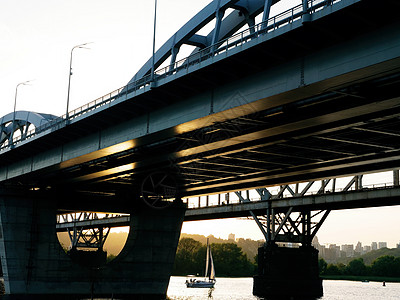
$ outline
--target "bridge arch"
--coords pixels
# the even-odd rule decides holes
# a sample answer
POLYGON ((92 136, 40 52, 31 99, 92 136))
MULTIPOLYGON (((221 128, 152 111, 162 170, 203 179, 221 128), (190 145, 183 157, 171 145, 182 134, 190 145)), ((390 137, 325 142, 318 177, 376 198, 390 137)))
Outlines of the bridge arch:
MULTIPOLYGON (((170 67, 175 64, 177 55, 182 45, 188 45, 196 47, 192 54, 194 54, 200 50, 216 43, 231 36, 241 28, 247 24, 251 29, 255 24, 255 18, 263 12, 262 20, 264 21, 268 19, 271 6, 279 2, 281 0, 214 0, 205 7, 184 25, 168 40, 159 49, 154 55, 154 68, 156 69, 170 58, 170 67), (202 35, 197 33, 202 29, 209 24, 212 20, 215 20, 215 25, 208 35, 202 35), (228 15, 224 18, 227 9, 234 9, 228 15)), ((152 56, 133 77, 128 84, 132 83, 150 74, 152 69, 153 60, 152 56)), ((308 0, 302 0, 304 3, 308 0)))
POLYGON ((39 113, 28 111, 16 111, 14 116, 14 112, 8 114, 0 118, 0 147, 1 147, 7 144, 11 144, 12 140, 17 136, 21 136, 22 139, 26 137, 29 131, 39 127, 58 117, 50 114, 39 113))

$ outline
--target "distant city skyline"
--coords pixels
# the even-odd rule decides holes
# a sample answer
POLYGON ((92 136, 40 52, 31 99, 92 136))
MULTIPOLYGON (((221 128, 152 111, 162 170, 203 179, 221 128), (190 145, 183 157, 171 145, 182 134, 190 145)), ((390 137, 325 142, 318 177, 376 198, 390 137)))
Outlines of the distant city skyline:
MULTIPOLYGON (((364 245, 359 241, 355 244, 349 244, 339 245, 332 243, 333 244, 321 245, 319 242, 317 237, 313 241, 313 245, 319 252, 319 257, 324 259, 329 263, 336 262, 339 260, 358 257, 366 254, 372 251, 390 248, 385 241, 378 242, 374 241, 369 245, 364 245)), ((394 247, 400 249, 400 242, 394 247)))

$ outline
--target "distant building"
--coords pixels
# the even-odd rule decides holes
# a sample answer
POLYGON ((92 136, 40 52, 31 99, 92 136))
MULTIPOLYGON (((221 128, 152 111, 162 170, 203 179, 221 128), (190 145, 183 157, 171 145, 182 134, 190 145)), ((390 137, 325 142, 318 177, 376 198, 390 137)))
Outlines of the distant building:
POLYGON ((371 250, 377 250, 378 248, 377 247, 377 243, 376 242, 372 242, 371 245, 371 250))
POLYGON ((231 241, 235 241, 235 234, 231 233, 228 235, 228 240, 231 241))
POLYGON ((400 243, 396 244, 396 247, 399 248, 400 248, 400 243))
POLYGON ((342 245, 341 247, 343 252, 344 252, 346 257, 350 257, 354 256, 354 245, 352 244, 345 244, 347 245, 342 245))
POLYGON ((326 258, 327 254, 327 250, 325 246, 323 245, 319 245, 317 249, 317 246, 316 248, 319 252, 320 257, 325 258, 326 258))
POLYGON ((362 243, 359 241, 356 246, 355 251, 356 252, 360 254, 361 254, 363 250, 362 243))
POLYGON ((340 247, 335 244, 331 244, 330 246, 329 244, 329 249, 326 249, 326 254, 327 260, 333 261, 334 260, 340 256, 340 247))
POLYGON ((363 253, 362 251, 363 254, 367 253, 371 251, 371 246, 363 246, 363 253))
POLYGON ((313 240, 312 241, 312 246, 318 249, 319 245, 320 247, 319 241, 317 236, 314 236, 313 240))
POLYGON ((378 249, 387 248, 387 242, 379 242, 378 245, 378 249))
POLYGON ((325 246, 320 244, 318 240, 317 236, 315 236, 312 241, 312 246, 318 250, 319 252, 319 257, 326 259, 326 250, 325 246))

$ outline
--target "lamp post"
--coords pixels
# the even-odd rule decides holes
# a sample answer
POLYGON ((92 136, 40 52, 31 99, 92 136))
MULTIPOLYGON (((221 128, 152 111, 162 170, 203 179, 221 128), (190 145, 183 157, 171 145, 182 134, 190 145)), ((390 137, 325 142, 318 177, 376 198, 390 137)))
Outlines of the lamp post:
POLYGON ((12 148, 13 145, 13 137, 15 129, 16 110, 16 106, 18 90, 18 87, 22 85, 26 85, 33 80, 29 80, 27 81, 22 82, 18 84, 17 85, 15 91, 15 95, 14 104, 13 113, 12 130, 10 134, 9 143, 12 148))
POLYGON ((69 103, 70 89, 72 70, 72 66, 73 50, 77 48, 81 48, 88 49, 90 48, 84 47, 86 45, 90 43, 85 43, 83 44, 77 45, 75 46, 71 49, 70 58, 69 74, 68 89, 67 98, 66 115, 66 121, 68 121, 69 115, 69 103))
POLYGON ((151 82, 155 81, 154 80, 155 62, 155 45, 156 29, 157 5, 157 0, 155 0, 154 20, 153 38, 153 43, 152 56, 152 60, 151 77, 151 82))

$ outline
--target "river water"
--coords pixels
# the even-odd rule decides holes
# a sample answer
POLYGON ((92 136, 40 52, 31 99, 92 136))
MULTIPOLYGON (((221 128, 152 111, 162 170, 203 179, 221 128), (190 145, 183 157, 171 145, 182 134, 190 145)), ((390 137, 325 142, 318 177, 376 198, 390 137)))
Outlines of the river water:
MULTIPOLYGON (((186 277, 171 277, 167 295, 172 300, 202 300, 206 299, 219 300, 257 300, 259 298, 252 295, 253 278, 217 278, 217 282, 214 289, 206 289, 186 288, 185 281, 186 277)), ((385 288, 381 282, 373 282, 365 283, 353 281, 339 281, 323 280, 324 295, 320 300, 399 300, 400 298, 400 283, 386 283, 385 288)))
MULTIPOLYGON (((186 288, 185 282, 186 277, 171 277, 167 295, 169 300, 259 300, 259 298, 252 295, 253 278, 217 278, 217 282, 214 289, 190 288, 186 288)), ((353 281, 339 281, 323 280, 324 296, 318 300, 400 300, 400 283, 386 283, 385 288, 381 282, 373 282, 365 283, 353 281)))

